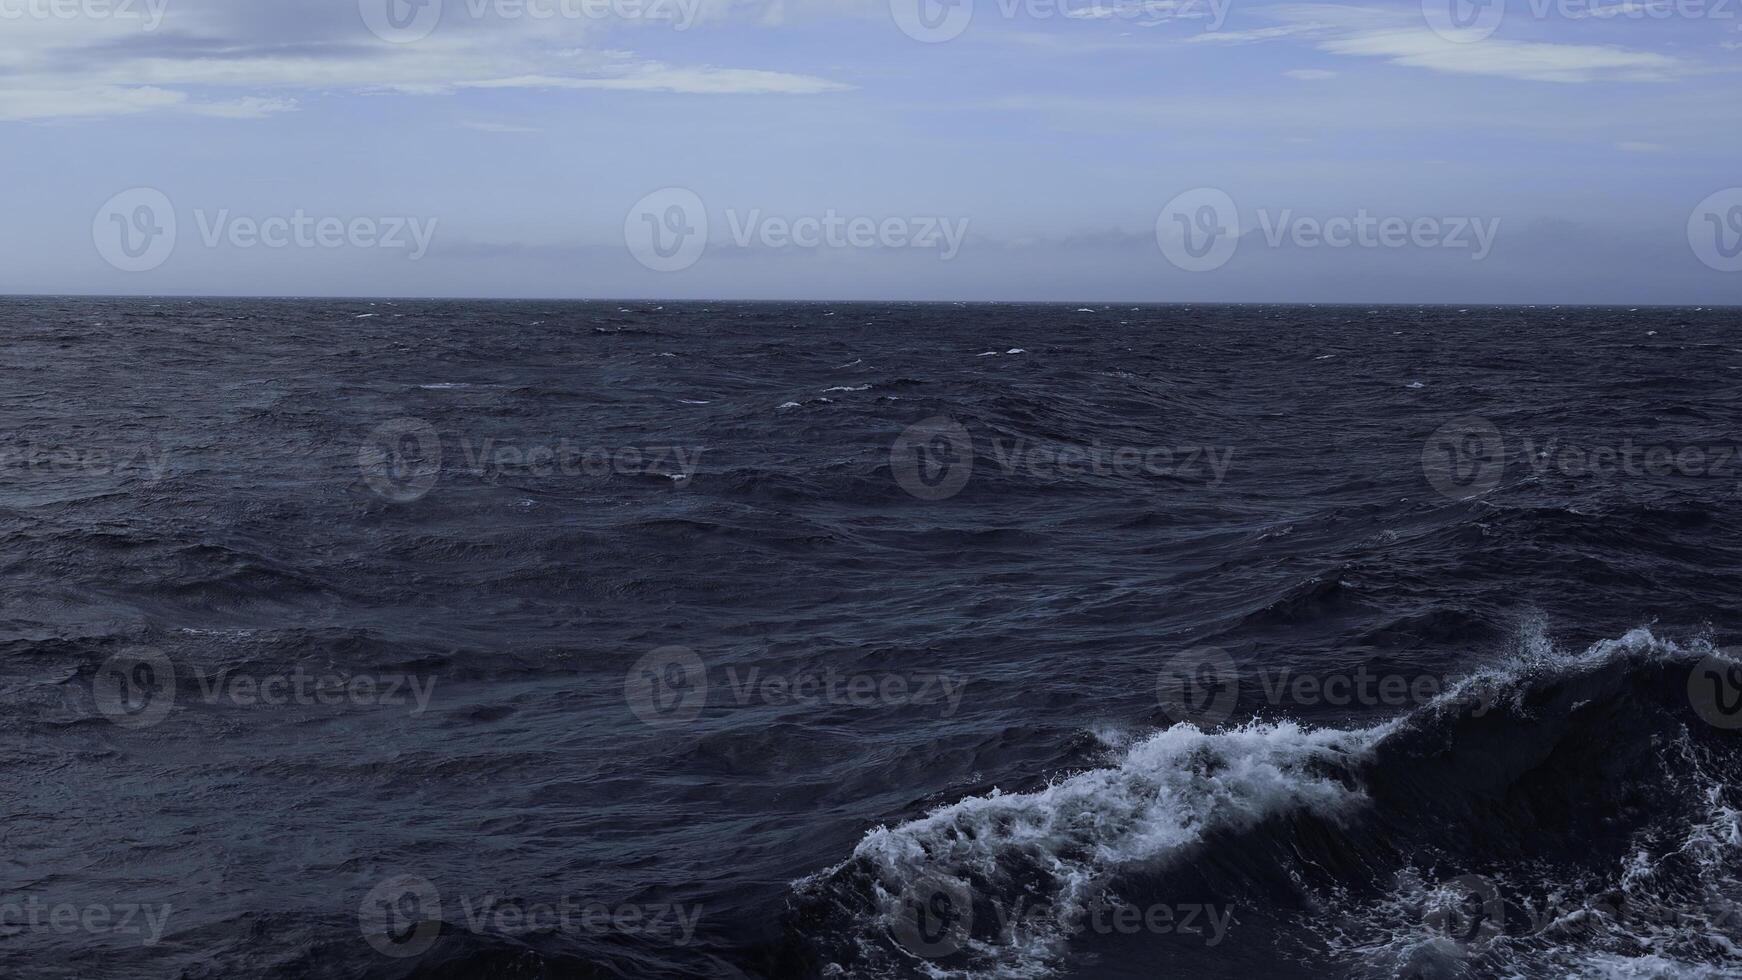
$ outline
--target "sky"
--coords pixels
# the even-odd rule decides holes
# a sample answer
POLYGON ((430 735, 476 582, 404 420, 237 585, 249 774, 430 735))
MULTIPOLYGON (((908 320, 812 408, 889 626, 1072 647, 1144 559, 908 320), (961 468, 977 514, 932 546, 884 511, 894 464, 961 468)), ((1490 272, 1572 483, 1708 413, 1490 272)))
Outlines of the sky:
POLYGON ((1512 0, 1337 3, 1190 0, 0 0, 0 293, 67 294, 1127 301, 1742 304, 1742 0, 1512 0))

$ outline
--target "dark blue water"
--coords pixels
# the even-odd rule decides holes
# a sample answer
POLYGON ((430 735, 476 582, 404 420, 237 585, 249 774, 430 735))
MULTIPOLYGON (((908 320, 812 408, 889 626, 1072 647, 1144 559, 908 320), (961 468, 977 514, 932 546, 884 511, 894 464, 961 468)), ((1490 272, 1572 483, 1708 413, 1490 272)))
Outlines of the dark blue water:
POLYGON ((1737 310, 483 303, 18 299, 0 302, 0 598, 1 974, 24 977, 577 977, 1730 976, 1742 969, 1742 671, 1719 650, 1742 636, 1742 347, 1737 310))

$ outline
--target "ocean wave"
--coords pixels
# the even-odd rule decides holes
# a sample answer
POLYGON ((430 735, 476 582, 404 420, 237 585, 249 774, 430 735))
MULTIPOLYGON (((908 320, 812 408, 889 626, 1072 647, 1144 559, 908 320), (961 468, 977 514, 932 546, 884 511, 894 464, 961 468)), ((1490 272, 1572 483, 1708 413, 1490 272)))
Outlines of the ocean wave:
POLYGON ((1736 740, 1702 690, 1702 680, 1726 683, 1742 674, 1704 674, 1738 666, 1703 641, 1682 645, 1640 629, 1572 655, 1559 651, 1537 630, 1528 630, 1507 662, 1469 676, 1417 710, 1366 729, 1308 728, 1288 719, 1205 731, 1185 723, 1138 739, 1104 767, 1068 774, 1030 792, 976 795, 900 824, 872 829, 844 863, 795 884, 791 920, 809 969, 822 976, 1043 977, 1060 970, 1089 910, 1160 889, 1202 894, 1205 884, 1263 894, 1272 908, 1306 908, 1268 941, 1341 964, 1340 971, 1360 976, 1583 975, 1693 976, 1742 966, 1742 880, 1734 871, 1742 846, 1736 740), (1451 926, 1473 893, 1499 895, 1471 931, 1451 926))

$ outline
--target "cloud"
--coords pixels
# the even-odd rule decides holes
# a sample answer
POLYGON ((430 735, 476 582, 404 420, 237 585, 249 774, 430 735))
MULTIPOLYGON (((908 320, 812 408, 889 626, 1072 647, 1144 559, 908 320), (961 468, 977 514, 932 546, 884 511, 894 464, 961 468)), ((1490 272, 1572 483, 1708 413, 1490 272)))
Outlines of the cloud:
POLYGON ((1674 14, 1668 4, 1655 2, 1643 3, 1624 0, 1624 2, 1609 4, 1596 4, 1586 9, 1569 9, 1567 15, 1572 19, 1609 19, 1617 17, 1639 18, 1648 16, 1661 18, 1674 14))
POLYGON ((204 101, 193 99, 183 92, 150 86, 129 87, 98 85, 64 89, 17 90, 0 88, 0 121, 37 121, 57 119, 94 119, 154 112, 168 112, 228 119, 257 119, 298 108, 295 100, 257 97, 204 101))
POLYGON ((848 90, 850 86, 815 77, 760 70, 701 68, 676 68, 656 63, 647 63, 621 74, 605 77, 524 75, 459 83, 458 87, 486 89, 518 88, 539 89, 594 89, 695 94, 815 94, 848 90))
POLYGON ((1320 49, 1336 54, 1385 58, 1393 64, 1450 73, 1484 75, 1529 81, 1577 83, 1605 80, 1640 81, 1668 81, 1681 73, 1682 64, 1674 57, 1604 45, 1571 45, 1490 39, 1476 44, 1457 44, 1425 30, 1368 32, 1324 41, 1320 49))
POLYGON ((1151 27, 1179 20, 1221 20, 1212 5, 1201 0, 1073 0, 1061 9, 1065 18, 1080 20, 1116 20, 1130 22, 1138 26, 1151 27))
POLYGON ((495 122, 463 121, 458 124, 461 128, 482 132, 497 134, 537 134, 545 132, 542 128, 521 126, 495 122))
POLYGON ((1249 44, 1323 33, 1331 29, 1331 25, 1307 22, 1241 31, 1225 31, 1211 32, 1193 36, 1187 39, 1188 43, 1199 43, 1233 45, 1249 44))
POLYGON ((1295 38, 1311 41, 1321 51, 1342 56, 1380 58, 1392 64, 1450 74, 1480 75, 1538 82, 1579 83, 1608 80, 1642 82, 1665 81, 1690 73, 1693 68, 1678 57, 1609 45, 1565 44, 1491 38, 1473 43, 1456 43, 1432 31, 1421 17, 1391 9, 1329 4, 1287 4, 1265 9, 1265 13, 1284 22, 1280 26, 1249 31, 1205 34, 1191 40, 1206 43, 1243 44, 1295 38))
POLYGON ((354 1, 318 0, 295 4, 232 4, 203 0, 181 0, 162 9, 162 27, 148 30, 144 21, 27 19, 8 21, 0 40, 0 122, 103 118, 154 112, 171 112, 229 119, 253 119, 297 108, 299 93, 378 92, 431 96, 478 88, 575 89, 715 95, 808 95, 841 91, 851 87, 815 76, 749 68, 671 65, 623 51, 575 46, 602 28, 591 21, 553 23, 538 19, 485 20, 448 16, 436 32, 414 43, 392 44, 367 31, 354 1))

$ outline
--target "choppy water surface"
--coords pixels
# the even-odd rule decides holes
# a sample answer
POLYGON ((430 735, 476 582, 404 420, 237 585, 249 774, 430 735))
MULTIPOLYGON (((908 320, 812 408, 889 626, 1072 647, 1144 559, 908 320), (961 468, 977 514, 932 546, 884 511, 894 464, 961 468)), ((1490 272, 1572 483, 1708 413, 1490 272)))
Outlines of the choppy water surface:
POLYGON ((1722 653, 1742 621, 1742 349, 1735 310, 686 305, 32 299, 1 303, 0 726, 8 746, 0 887, 0 973, 41 977, 516 977, 1725 976, 1742 969, 1741 670, 1722 653))

